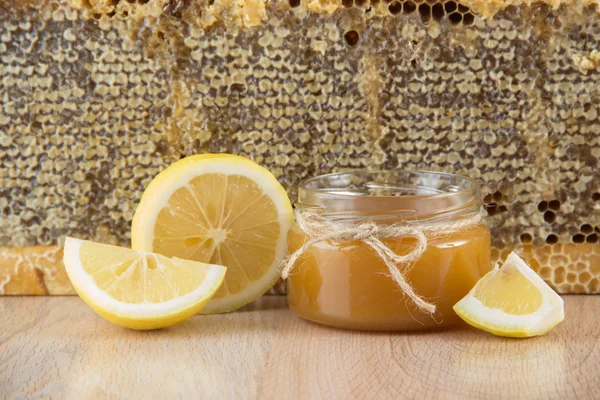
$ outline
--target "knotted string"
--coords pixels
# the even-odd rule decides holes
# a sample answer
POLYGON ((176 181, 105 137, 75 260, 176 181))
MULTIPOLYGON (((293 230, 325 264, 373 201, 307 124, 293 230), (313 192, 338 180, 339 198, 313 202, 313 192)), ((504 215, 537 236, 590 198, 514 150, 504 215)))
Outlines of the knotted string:
POLYGON ((396 223, 392 225, 378 225, 371 221, 353 225, 341 223, 325 219, 317 213, 296 210, 295 214, 298 227, 308 236, 308 240, 286 260, 282 273, 282 278, 286 280, 299 257, 315 244, 331 240, 342 241, 361 241, 370 247, 381 259, 387 267, 393 279, 405 295, 409 297, 419 309, 429 314, 434 314, 436 309, 435 305, 425 300, 415 292, 412 286, 407 281, 398 265, 405 265, 403 269, 408 270, 425 252, 430 238, 448 235, 461 231, 474 225, 482 223, 482 217, 479 213, 471 217, 461 220, 421 225, 406 223, 396 223), (382 242, 382 239, 396 238, 411 237, 416 239, 416 243, 406 255, 398 255, 382 242))

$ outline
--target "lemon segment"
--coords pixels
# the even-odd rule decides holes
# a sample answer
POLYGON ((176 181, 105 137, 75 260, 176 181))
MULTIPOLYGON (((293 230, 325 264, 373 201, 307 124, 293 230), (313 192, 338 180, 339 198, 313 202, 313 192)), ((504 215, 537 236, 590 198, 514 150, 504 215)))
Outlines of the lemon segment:
POLYGON ((215 154, 191 156, 174 163, 153 180, 144 193, 134 216, 132 227, 132 247, 137 250, 158 253, 167 256, 227 266, 228 270, 223 285, 204 309, 202 313, 215 313, 232 311, 258 298, 271 288, 279 278, 279 267, 287 248, 287 234, 293 220, 292 208, 286 192, 270 172, 252 161, 239 156, 215 154))
POLYGON ((73 286, 82 299, 101 316, 113 323, 129 328, 142 330, 168 327, 184 320, 199 312, 202 308, 217 291, 224 280, 226 268, 219 265, 211 265, 174 258, 170 259, 162 255, 136 251, 124 248, 70 238, 66 238, 64 250, 64 262, 66 271, 73 286))
POLYGON ((454 307, 454 311, 464 320, 471 325, 483 330, 500 336, 517 337, 528 337, 542 335, 546 333, 564 319, 564 303, 562 298, 555 292, 513 251, 507 258, 501 268, 497 266, 478 281, 474 288, 461 300, 454 307))

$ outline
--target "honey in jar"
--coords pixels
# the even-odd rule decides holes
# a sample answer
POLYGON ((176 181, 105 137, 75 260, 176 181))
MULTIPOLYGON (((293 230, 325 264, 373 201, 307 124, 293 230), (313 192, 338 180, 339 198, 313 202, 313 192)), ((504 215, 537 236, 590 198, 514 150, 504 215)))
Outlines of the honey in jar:
MULTIPOLYGON (((452 308, 490 268, 490 230, 481 220, 462 229, 440 234, 426 230, 427 246, 418 259, 408 265, 397 266, 416 294, 436 306, 434 315, 423 311, 411 300, 392 278, 384 260, 362 240, 327 240, 311 245, 298 259, 288 277, 287 289, 289 305, 300 316, 311 321, 339 328, 378 331, 400 331, 443 328, 462 323, 452 308)), ((481 205, 479 186, 476 181, 456 175, 429 172, 393 171, 357 171, 325 175, 307 180, 299 186, 297 210, 317 213, 323 221, 350 226, 370 222, 382 226, 390 226, 399 222, 405 225, 425 228, 429 225, 442 227, 478 215, 481 205)), ((400 236, 380 240, 398 255, 405 255, 414 250, 417 238, 400 236)), ((293 254, 310 238, 297 225, 289 233, 289 249, 293 254)))

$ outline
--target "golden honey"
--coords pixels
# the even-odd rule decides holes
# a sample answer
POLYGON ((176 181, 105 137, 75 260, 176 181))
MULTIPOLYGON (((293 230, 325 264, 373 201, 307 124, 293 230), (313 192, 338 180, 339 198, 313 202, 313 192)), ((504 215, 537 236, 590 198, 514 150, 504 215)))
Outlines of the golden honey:
MULTIPOLYGON (((416 293, 437 307, 433 316, 419 310, 392 279, 384 261, 363 241, 324 241, 311 246, 296 263, 288 279, 288 298, 290 307, 303 318, 330 326, 359 330, 392 331, 444 328, 461 323, 452 308, 490 268, 490 231, 482 222, 448 235, 428 235, 428 248, 412 266, 398 266, 416 293)), ((299 188, 299 208, 314 207, 337 223, 341 220, 353 224, 368 220, 383 225, 403 220, 421 227, 428 223, 460 220, 477 211, 480 204, 478 185, 469 179, 448 174, 393 172, 377 176, 380 183, 372 184, 372 173, 358 173, 334 174, 309 180, 299 188), (350 180, 338 179, 341 175, 358 175, 363 182, 357 185, 355 179, 350 188, 340 187, 350 180)), ((404 255, 414 249, 416 239, 403 237, 382 240, 395 254, 404 255)), ((306 242, 308 236, 296 226, 289 234, 289 251, 294 252, 306 242)))

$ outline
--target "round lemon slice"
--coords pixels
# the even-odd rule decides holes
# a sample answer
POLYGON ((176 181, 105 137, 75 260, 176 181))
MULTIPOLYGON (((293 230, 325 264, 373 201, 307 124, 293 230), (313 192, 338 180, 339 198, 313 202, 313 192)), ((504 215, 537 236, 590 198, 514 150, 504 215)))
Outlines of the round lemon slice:
POLYGON ((168 327, 184 320, 197 313, 217 291, 224 279, 226 268, 219 265, 211 265, 174 258, 170 259, 161 255, 136 251, 124 248, 70 238, 67 237, 64 248, 64 262, 66 271, 73 286, 82 299, 101 316, 111 322, 128 328, 144 330, 168 327))
POLYGON ((555 292, 513 251, 507 258, 502 267, 496 267, 480 279, 472 290, 454 306, 454 311, 465 321, 475 327, 500 336, 519 337, 528 337, 542 335, 546 333, 564 319, 564 303, 561 297, 555 292))
POLYGON ((287 234, 293 220, 292 208, 286 192, 270 172, 252 161, 238 156, 217 154, 191 156, 176 162, 161 173, 152 181, 144 193, 134 216, 132 227, 132 247, 137 250, 154 252, 168 256, 227 266, 228 270, 223 285, 202 311, 204 313, 215 313, 232 311, 258 298, 270 289, 280 276, 280 263, 285 254, 287 246, 287 234))

